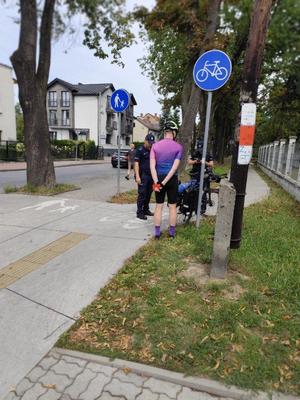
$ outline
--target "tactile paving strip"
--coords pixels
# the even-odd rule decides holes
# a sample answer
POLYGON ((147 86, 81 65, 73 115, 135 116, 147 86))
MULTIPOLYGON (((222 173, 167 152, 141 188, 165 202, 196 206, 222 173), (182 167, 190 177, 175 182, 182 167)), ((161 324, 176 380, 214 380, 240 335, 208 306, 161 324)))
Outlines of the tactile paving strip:
POLYGON ((90 236, 86 234, 72 232, 49 244, 43 247, 8 265, 0 270, 0 289, 8 286, 33 271, 37 269, 51 260, 56 257, 64 253, 81 242, 90 236))

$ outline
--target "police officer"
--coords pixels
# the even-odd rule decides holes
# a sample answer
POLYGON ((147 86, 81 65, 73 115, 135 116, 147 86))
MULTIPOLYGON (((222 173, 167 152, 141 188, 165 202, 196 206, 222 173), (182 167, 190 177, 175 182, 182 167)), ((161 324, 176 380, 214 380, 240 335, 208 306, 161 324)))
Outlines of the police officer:
POLYGON ((149 210, 149 204, 152 192, 152 186, 153 182, 150 169, 150 152, 152 145, 155 141, 154 135, 148 134, 145 138, 144 145, 138 148, 136 152, 134 169, 135 173, 135 179, 138 185, 137 210, 137 218, 144 220, 146 220, 147 216, 151 216, 155 215, 149 210))
MULTIPOLYGON (((192 165, 192 169, 190 173, 192 179, 200 180, 200 176, 202 165, 203 143, 203 139, 198 139, 196 143, 196 148, 188 161, 188 165, 192 165)), ((208 178, 204 178, 204 182, 203 186, 204 192, 202 197, 201 208, 201 214, 204 214, 206 212, 207 202, 207 198, 205 190, 209 189, 209 182, 208 178)), ((213 167, 213 159, 210 153, 208 152, 206 153, 205 170, 213 167)))

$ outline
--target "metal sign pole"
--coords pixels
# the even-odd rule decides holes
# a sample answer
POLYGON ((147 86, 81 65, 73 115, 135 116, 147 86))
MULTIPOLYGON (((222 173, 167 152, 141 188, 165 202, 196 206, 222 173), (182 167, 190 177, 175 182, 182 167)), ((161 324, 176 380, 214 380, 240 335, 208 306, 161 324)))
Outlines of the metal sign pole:
POLYGON ((118 170, 117 187, 117 195, 120 195, 120 158, 121 134, 121 114, 119 111, 118 116, 118 170))
POLYGON ((203 194, 203 188, 204 178, 205 168, 206 158, 207 148, 209 129, 211 111, 212 97, 212 93, 210 90, 208 93, 208 99, 206 113, 205 129, 204 138, 203 150, 201 164, 201 172, 200 177, 199 192, 198 203, 197 212, 196 227, 199 228, 201 215, 200 217, 200 215, 202 198, 203 194))

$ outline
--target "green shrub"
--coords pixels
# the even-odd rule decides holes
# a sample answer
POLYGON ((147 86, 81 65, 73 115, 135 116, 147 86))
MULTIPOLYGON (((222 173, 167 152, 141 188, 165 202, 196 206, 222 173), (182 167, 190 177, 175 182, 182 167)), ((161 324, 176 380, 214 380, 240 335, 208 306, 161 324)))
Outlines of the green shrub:
POLYGON ((142 146, 143 146, 144 142, 140 142, 136 141, 138 142, 133 142, 133 144, 134 144, 136 149, 142 146))
POLYGON ((85 146, 85 158, 88 159, 95 159, 96 157, 96 146, 94 141, 93 140, 89 140, 84 144, 85 146))

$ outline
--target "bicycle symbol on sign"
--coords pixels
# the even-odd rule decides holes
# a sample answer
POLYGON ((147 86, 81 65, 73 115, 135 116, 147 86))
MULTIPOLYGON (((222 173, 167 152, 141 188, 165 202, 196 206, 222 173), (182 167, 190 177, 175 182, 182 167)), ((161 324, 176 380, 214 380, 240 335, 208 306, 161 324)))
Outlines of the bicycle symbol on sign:
POLYGON ((208 59, 205 63, 203 68, 198 71, 196 75, 196 79, 200 82, 205 82, 208 78, 209 76, 214 77, 218 80, 221 81, 226 79, 228 75, 228 70, 224 67, 219 67, 219 65, 220 61, 214 61, 212 64, 208 59))

